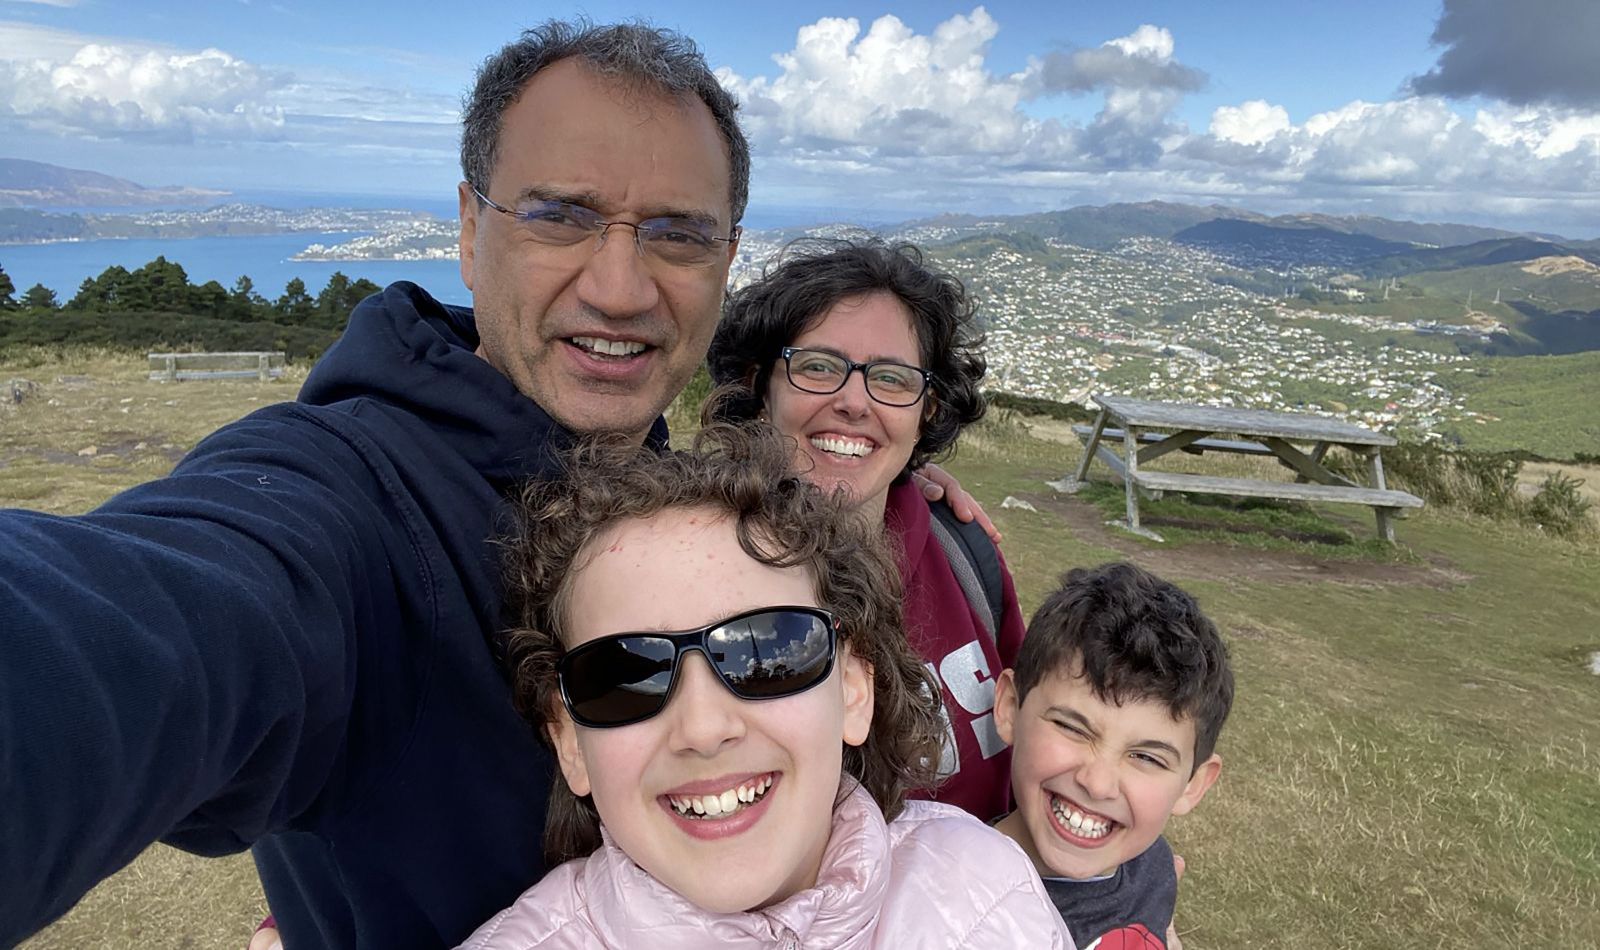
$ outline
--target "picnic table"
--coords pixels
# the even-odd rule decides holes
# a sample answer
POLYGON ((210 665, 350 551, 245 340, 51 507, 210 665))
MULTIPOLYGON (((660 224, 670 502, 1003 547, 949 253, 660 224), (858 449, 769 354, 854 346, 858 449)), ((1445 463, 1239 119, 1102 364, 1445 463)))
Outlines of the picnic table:
POLYGON ((1085 481, 1092 460, 1099 458, 1126 488, 1127 530, 1159 541, 1161 537, 1139 525, 1139 495, 1158 499, 1164 491, 1360 504, 1374 508, 1379 538, 1394 543, 1392 519, 1401 509, 1423 507, 1422 498, 1386 487, 1380 449, 1397 444, 1394 438, 1349 422, 1303 413, 1166 403, 1097 393, 1092 398, 1100 408, 1094 426, 1073 426, 1086 449, 1074 477, 1063 482, 1069 487, 1085 481), (1196 455, 1207 451, 1273 457, 1297 475, 1293 482, 1143 470, 1141 465, 1178 449, 1196 455), (1365 459, 1371 485, 1361 485, 1329 470, 1323 462, 1330 447, 1340 446, 1365 459), (1121 457, 1107 443, 1122 442, 1121 457), (1294 443, 1312 443, 1308 452, 1294 443))

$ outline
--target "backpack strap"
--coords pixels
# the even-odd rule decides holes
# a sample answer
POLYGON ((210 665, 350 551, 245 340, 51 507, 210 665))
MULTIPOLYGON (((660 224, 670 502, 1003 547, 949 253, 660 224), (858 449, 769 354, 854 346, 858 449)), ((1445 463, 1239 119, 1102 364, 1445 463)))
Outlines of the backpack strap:
POLYGON ((930 527, 944 553, 969 603, 994 643, 1004 608, 1002 572, 998 552, 992 540, 977 522, 960 522, 947 503, 940 501, 930 503, 930 527))

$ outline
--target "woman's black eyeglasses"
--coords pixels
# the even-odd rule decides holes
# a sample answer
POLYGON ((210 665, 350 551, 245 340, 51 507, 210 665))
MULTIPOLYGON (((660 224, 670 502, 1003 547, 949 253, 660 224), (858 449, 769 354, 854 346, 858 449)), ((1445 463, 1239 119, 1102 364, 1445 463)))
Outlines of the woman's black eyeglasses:
POLYGON ((861 370, 869 397, 882 404, 897 407, 914 406, 923 396, 931 380, 931 374, 920 368, 893 361, 873 361, 859 363, 829 351, 791 347, 783 347, 781 353, 789 382, 802 391, 815 394, 830 394, 841 390, 853 372, 861 370))
POLYGON ((647 720, 665 709, 685 653, 701 652, 722 682, 735 695, 748 701, 796 695, 825 680, 831 671, 837 650, 838 620, 820 608, 787 606, 756 609, 690 631, 621 633, 586 642, 562 656, 556 666, 562 699, 574 722, 590 728, 618 727, 647 720))

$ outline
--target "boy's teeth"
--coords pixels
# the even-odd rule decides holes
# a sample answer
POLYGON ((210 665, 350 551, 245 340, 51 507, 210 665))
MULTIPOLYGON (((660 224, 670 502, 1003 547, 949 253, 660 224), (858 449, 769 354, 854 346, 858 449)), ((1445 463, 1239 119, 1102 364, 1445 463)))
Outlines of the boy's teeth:
POLYGON ((1100 838, 1109 833, 1112 824, 1110 820, 1094 816, 1067 805, 1065 801, 1058 797, 1052 796, 1051 806, 1056 820, 1081 837, 1088 838, 1100 838))
POLYGON ((670 802, 676 812, 681 816, 693 815, 714 818, 733 813, 746 805, 758 801, 773 784, 771 775, 746 783, 719 793, 700 796, 669 797, 670 802))
POLYGON ((582 337, 572 338, 572 342, 581 348, 598 354, 612 356, 629 356, 643 352, 646 348, 646 344, 635 341, 611 341, 598 338, 582 337))
POLYGON ((813 437, 809 440, 815 448, 835 454, 857 457, 864 457, 872 452, 874 447, 869 444, 854 442, 841 439, 826 437, 813 437))

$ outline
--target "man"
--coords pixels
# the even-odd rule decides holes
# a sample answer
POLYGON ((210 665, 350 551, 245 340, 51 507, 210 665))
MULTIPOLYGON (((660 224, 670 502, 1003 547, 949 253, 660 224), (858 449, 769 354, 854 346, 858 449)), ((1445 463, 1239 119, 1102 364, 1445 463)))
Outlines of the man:
POLYGON ((494 661, 500 594, 492 538, 502 492, 525 477, 554 474, 553 456, 574 430, 619 430, 664 443, 660 413, 701 362, 717 316, 747 194, 749 155, 729 98, 687 39, 641 26, 574 28, 556 22, 529 32, 484 64, 464 122, 461 264, 477 313, 445 306, 403 282, 361 304, 347 333, 307 379, 299 402, 265 409, 210 436, 169 477, 131 490, 82 518, 0 511, 0 946, 14 943, 48 922, 157 838, 206 855, 253 849, 289 947, 437 947, 455 944, 542 874, 538 850, 551 762, 514 712, 494 661))

